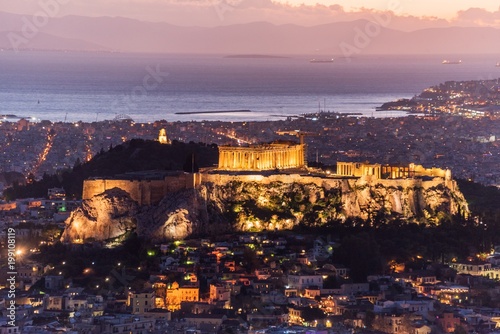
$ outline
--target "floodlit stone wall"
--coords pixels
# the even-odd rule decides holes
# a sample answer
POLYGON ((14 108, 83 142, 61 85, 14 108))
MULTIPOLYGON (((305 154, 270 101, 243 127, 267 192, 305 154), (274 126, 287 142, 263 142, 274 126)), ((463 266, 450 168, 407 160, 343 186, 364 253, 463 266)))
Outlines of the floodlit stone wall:
POLYGON ((175 192, 180 190, 194 188, 200 184, 201 180, 201 175, 197 173, 193 174, 187 173, 181 173, 177 175, 167 176, 161 180, 138 180, 116 179, 90 179, 84 181, 82 199, 89 199, 110 189, 117 188, 122 190, 128 193, 132 199, 140 205, 153 205, 158 203, 166 194, 175 192))

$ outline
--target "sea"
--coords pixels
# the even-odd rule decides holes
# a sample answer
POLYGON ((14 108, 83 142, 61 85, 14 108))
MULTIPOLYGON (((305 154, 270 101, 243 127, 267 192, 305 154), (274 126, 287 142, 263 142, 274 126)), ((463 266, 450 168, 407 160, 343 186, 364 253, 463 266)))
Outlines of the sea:
POLYGON ((500 60, 498 55, 474 55, 452 56, 442 55, 388 56, 360 55, 350 58, 328 56, 324 59, 335 57, 334 62, 310 62, 314 55, 272 57, 253 55, 173 55, 117 53, 10 51, 2 50, 0 54, 0 117, 11 120, 22 117, 34 120, 49 120, 55 122, 90 122, 129 118, 137 122, 145 123, 157 120, 176 121, 256 121, 277 120, 320 111, 329 111, 369 117, 403 117, 406 113, 398 111, 375 111, 382 103, 416 95, 427 87, 451 80, 474 80, 500 78, 500 68, 494 66, 500 60), (455 61, 462 60, 461 64, 441 64, 444 59, 455 61), (226 111, 223 113, 198 113, 206 111, 226 111))

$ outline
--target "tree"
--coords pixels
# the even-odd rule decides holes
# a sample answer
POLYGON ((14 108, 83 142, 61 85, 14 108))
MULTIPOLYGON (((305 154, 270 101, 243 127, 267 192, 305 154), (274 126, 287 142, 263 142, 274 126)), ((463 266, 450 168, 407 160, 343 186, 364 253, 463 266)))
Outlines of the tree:
POLYGON ((317 308, 305 308, 302 313, 302 318, 303 316, 304 321, 308 322, 312 322, 316 320, 320 320, 326 318, 326 316, 324 312, 321 309, 317 308))
POLYGON ((256 254, 253 250, 249 248, 245 248, 243 255, 242 265, 245 269, 247 273, 253 273, 259 266, 259 262, 256 254))
POLYGON ((467 334, 467 330, 461 325, 457 325, 459 326, 456 326, 454 332, 452 333, 457 334, 467 334))
POLYGON ((75 170, 81 167, 82 164, 80 159, 78 156, 74 164, 73 169, 74 170, 75 170))
POLYGON ((183 171, 186 172, 191 173, 195 173, 199 172, 199 167, 196 161, 194 153, 190 153, 186 158, 186 160, 183 166, 183 171))
POLYGON ((391 326, 390 326, 386 320, 384 315, 383 315, 377 314, 379 315, 375 315, 375 316, 371 323, 372 329, 383 332, 388 333, 390 333, 392 330, 391 326))
POLYGON ((378 245, 375 239, 370 235, 366 233, 361 233, 356 235, 348 236, 343 239, 336 255, 336 260, 350 268, 350 276, 354 282, 366 282, 367 275, 381 273, 382 269, 382 261, 378 245))

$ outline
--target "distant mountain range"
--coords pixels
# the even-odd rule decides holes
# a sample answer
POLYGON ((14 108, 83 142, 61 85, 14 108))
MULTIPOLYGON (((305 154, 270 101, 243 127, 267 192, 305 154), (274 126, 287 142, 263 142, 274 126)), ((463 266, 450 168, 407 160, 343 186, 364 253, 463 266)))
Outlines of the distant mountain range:
POLYGON ((328 24, 309 27, 293 25, 275 25, 264 22, 213 27, 184 27, 163 23, 153 23, 124 18, 67 16, 60 18, 51 18, 40 28, 36 27, 33 17, 0 12, 0 49, 13 49, 103 51, 160 53, 207 53, 230 54, 318 54, 338 56, 353 56, 361 54, 500 54, 500 29, 490 28, 471 28, 457 27, 424 29, 411 32, 407 32, 391 29, 390 24, 386 27, 364 20, 328 24))

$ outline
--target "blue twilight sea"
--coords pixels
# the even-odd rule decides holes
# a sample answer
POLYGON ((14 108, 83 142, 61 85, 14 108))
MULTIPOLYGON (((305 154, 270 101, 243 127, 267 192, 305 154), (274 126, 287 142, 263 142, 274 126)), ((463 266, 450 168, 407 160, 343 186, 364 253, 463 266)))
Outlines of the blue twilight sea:
POLYGON ((346 113, 360 113, 366 116, 384 117, 404 115, 398 112, 376 112, 374 108, 385 102, 401 98, 409 98, 421 92, 424 88, 449 80, 472 80, 500 78, 500 68, 494 66, 500 59, 496 55, 474 56, 369 56, 361 55, 352 59, 338 58, 331 63, 310 63, 311 56, 295 56, 280 58, 229 58, 219 55, 156 55, 109 53, 43 52, 22 52, 0 51, 0 115, 13 115, 55 121, 96 121, 109 120, 122 115, 127 115, 137 122, 148 122, 160 119, 171 121, 210 120, 275 120, 291 115, 315 112, 320 109, 346 113), (175 112, 213 111, 211 110, 251 110, 245 113, 203 114, 179 115, 175 112), (459 65, 443 65, 442 59, 463 60, 459 65))

